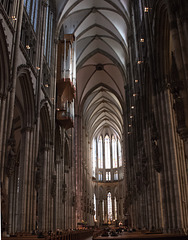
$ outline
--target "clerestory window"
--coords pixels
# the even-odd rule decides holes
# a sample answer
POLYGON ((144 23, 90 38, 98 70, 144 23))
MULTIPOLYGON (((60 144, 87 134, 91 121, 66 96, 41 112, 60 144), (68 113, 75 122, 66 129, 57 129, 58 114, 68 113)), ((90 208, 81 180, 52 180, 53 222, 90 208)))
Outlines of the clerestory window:
POLYGON ((106 169, 110 169, 111 168, 111 164, 110 151, 110 139, 108 135, 106 135, 105 138, 105 167, 106 169))
POLYGON ((24 0, 24 5, 26 9, 28 16, 29 16, 34 29, 36 32, 37 26, 38 11, 39 7, 39 0, 24 0))
POLYGON ((103 149, 102 136, 99 137, 98 146, 98 168, 103 168, 103 149))

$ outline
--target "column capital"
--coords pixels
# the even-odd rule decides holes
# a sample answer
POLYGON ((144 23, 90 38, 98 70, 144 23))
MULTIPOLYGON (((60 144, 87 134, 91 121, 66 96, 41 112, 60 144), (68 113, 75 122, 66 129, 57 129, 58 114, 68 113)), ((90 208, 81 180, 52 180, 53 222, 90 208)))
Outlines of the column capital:
POLYGON ((43 6, 46 7, 48 6, 48 4, 47 0, 43 0, 42 3, 43 6))
POLYGON ((41 149, 44 151, 49 151, 50 150, 50 146, 48 145, 45 146, 41 149))
POLYGON ((6 100, 7 98, 7 94, 3 93, 0 93, 0 99, 2 100, 6 100))
POLYGON ((33 131, 34 128, 30 126, 25 126, 27 127, 23 127, 21 130, 21 133, 29 132, 33 131))

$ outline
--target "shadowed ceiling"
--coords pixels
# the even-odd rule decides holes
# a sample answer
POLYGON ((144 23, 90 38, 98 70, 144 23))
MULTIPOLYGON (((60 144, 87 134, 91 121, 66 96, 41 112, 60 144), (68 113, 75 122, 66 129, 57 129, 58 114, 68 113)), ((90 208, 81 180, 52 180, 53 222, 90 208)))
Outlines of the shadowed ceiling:
POLYGON ((129 0, 73 0, 64 1, 60 0, 56 0, 58 20, 58 32, 62 32, 65 34, 74 34, 76 39, 77 73, 77 101, 79 109, 79 114, 83 114, 84 124, 88 133, 92 137, 97 134, 105 128, 110 129, 121 137, 123 133, 123 109, 125 105, 125 90, 124 88, 126 80, 126 62, 128 53, 127 44, 127 30, 129 26, 129 0))

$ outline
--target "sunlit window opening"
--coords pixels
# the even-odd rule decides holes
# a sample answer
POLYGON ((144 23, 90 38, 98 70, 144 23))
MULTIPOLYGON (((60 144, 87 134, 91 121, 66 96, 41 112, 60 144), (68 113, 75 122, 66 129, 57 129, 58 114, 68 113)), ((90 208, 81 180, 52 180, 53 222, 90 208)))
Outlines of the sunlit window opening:
POLYGON ((118 179, 118 171, 115 171, 114 176, 114 180, 117 181, 118 179))
POLYGON ((105 167, 106 169, 110 169, 111 167, 110 151, 110 139, 108 135, 106 135, 105 138, 105 167))
POLYGON ((118 167, 117 164, 117 142, 114 136, 112 136, 112 154, 113 168, 117 168, 118 167))
POLYGON ((107 199, 108 209, 108 221, 111 221, 112 219, 112 203, 111 194, 110 191, 107 195, 107 199))
POLYGON ((51 48, 52 44, 52 39, 53 23, 53 14, 51 10, 50 12, 50 8, 49 3, 48 3, 46 15, 46 20, 45 31, 44 50, 44 54, 49 65, 51 62, 51 58, 52 46, 51 48))
POLYGON ((122 167, 122 158, 121 145, 119 138, 118 140, 118 155, 119 163, 119 167, 122 167))
POLYGON ((111 172, 106 172, 106 181, 111 181, 111 172))
POLYGON ((96 221, 96 195, 94 193, 94 221, 96 221))
POLYGON ((92 173, 93 177, 96 177, 96 157, 97 159, 96 152, 96 139, 93 139, 93 143, 92 146, 93 144, 92 149, 92 160, 93 158, 92 164, 93 162, 92 169, 92 173))
POLYGON ((115 220, 117 220, 117 201, 115 196, 114 200, 114 204, 115 216, 115 220))
POLYGON ((102 210, 103 222, 104 220, 104 199, 102 202, 102 210))
POLYGON ((102 178, 102 172, 99 171, 98 176, 98 180, 100 181, 104 180, 102 178))
POLYGON ((38 14, 38 10, 39 0, 24 0, 24 5, 26 8, 27 13, 31 20, 31 22, 33 26, 35 31, 36 31, 37 21, 38 14))
POLYGON ((98 168, 103 168, 103 147, 102 140, 102 136, 100 136, 98 143, 98 168))

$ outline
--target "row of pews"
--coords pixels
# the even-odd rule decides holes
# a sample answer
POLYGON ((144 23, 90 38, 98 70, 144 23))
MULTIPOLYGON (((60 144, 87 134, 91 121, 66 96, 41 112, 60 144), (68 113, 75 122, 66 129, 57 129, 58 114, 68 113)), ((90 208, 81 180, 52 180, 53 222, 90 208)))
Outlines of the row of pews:
POLYGON ((55 233, 52 232, 48 233, 40 233, 36 234, 24 233, 18 233, 14 235, 11 235, 6 237, 2 237, 2 240, 19 240, 17 239, 24 240, 33 240, 37 239, 52 240, 82 240, 86 238, 91 237, 93 234, 93 230, 71 230, 69 231, 58 231, 55 233))

